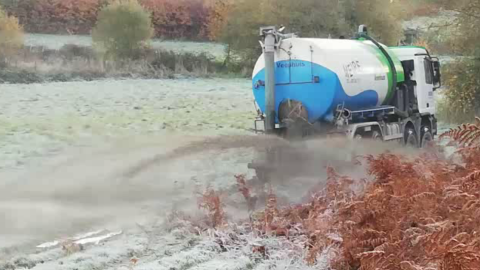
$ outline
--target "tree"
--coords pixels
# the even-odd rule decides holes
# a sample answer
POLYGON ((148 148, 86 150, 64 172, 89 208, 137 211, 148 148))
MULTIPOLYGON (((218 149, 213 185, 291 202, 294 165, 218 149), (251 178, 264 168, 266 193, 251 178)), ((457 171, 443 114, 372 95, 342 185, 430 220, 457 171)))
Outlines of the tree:
POLYGON ((212 0, 207 2, 209 9, 206 25, 207 25, 208 38, 213 41, 218 40, 220 37, 223 27, 226 22, 233 5, 233 0, 212 0))
POLYGON ((23 30, 18 21, 18 19, 12 16, 8 16, 5 11, 4 12, 0 5, 0 57, 4 57, 10 54, 14 51, 22 46, 24 41, 23 30))
POLYGON ((400 8, 398 3, 384 0, 254 0, 239 0, 230 5, 225 4, 227 0, 216 0, 221 2, 217 5, 219 17, 214 17, 213 26, 213 37, 227 44, 230 50, 241 59, 244 66, 252 67, 256 58, 261 54, 261 49, 258 43, 258 33, 259 27, 269 25, 285 25, 289 32, 293 32, 303 37, 314 37, 321 38, 345 36, 352 37, 359 24, 366 24, 369 28, 372 35, 388 45, 396 45, 403 35, 401 24, 401 18, 404 14, 400 8), (224 24, 220 31, 214 28, 219 24, 224 24), (228 11, 222 10, 226 7, 230 7, 228 11))
POLYGON ((108 58, 118 59, 129 58, 133 58, 137 57, 142 48, 145 47, 153 35, 153 30, 150 16, 138 2, 137 0, 116 0, 101 10, 98 16, 98 20, 92 34, 93 40, 96 47, 108 58))
POLYGON ((480 79, 478 75, 480 72, 480 30, 478 27, 480 24, 480 3, 476 0, 460 0, 457 4, 456 10, 459 14, 456 24, 456 28, 450 42, 454 53, 461 57, 446 68, 446 73, 443 75, 446 88, 445 95, 445 99, 442 104, 445 117, 444 121, 456 123, 473 120, 475 115, 480 115, 480 79))
POLYGON ((305 37, 328 37, 329 35, 336 36, 352 34, 351 29, 346 21, 345 15, 344 6, 339 4, 339 0, 325 0, 321 1, 315 0, 245 0, 234 2, 221 30, 217 39, 227 44, 232 53, 242 60, 242 65, 251 69, 256 59, 261 53, 261 49, 258 43, 258 31, 261 26, 274 25, 285 25, 289 31, 305 37))
POLYGON ((405 15, 405 12, 401 3, 397 1, 377 0, 355 0, 355 8, 352 22, 356 24, 363 24, 367 25, 372 36, 376 38, 380 41, 388 45, 397 45, 399 41, 403 38, 403 31, 401 23, 405 15))
POLYGON ((152 11, 152 18, 157 37, 176 38, 201 39, 206 38, 207 13, 208 15, 207 7, 204 0, 141 0, 140 3, 150 11, 152 11))

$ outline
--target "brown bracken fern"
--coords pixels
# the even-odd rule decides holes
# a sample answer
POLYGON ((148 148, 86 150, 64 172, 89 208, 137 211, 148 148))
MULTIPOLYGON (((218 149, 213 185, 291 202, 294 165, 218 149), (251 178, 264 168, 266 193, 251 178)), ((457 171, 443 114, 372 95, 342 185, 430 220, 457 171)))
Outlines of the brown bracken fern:
POLYGON ((220 197, 220 195, 214 190, 209 188, 206 192, 202 194, 198 201, 199 208, 207 210, 207 215, 209 219, 211 226, 215 228, 218 228, 226 224, 225 215, 220 197))
POLYGON ((440 136, 442 138, 447 137, 451 137, 455 141, 463 145, 469 146, 478 145, 480 141, 480 118, 476 117, 475 124, 463 124, 456 128, 449 131, 445 133, 440 136))
MULTIPOLYGON (((336 255, 329 259, 331 269, 354 270, 469 270, 480 269, 480 138, 480 118, 476 123, 463 126, 444 134, 463 146, 462 155, 463 161, 461 165, 435 155, 422 155, 415 158, 410 158, 390 153, 364 157, 368 172, 374 181, 367 182, 338 175, 332 168, 328 168, 328 177, 327 182, 315 187, 308 195, 306 203, 284 207, 279 207, 274 193, 271 188, 266 201, 266 209, 253 214, 252 231, 262 237, 285 237, 291 242, 305 241, 305 260, 311 264, 315 264, 319 255, 333 247, 336 255), (357 185, 364 185, 360 190, 357 185)), ((223 211, 217 194, 211 191, 206 193, 203 202, 209 212, 215 226, 223 222, 223 211)), ((240 191, 248 202, 251 197, 246 180, 237 176, 237 183, 240 191)), ((253 251, 259 253, 269 247, 262 246, 253 251)))

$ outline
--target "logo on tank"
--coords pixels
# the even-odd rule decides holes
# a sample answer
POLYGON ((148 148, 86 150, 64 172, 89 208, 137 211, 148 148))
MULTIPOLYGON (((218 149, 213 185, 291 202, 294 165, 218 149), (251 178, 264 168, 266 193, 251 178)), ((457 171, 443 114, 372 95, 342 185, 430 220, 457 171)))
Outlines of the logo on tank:
POLYGON ((360 83, 361 79, 359 78, 359 74, 361 74, 361 66, 359 61, 353 61, 349 63, 344 65, 343 66, 347 83, 360 83))
POLYGON ((276 64, 277 68, 291 68, 304 67, 306 66, 305 63, 298 61, 292 61, 288 63, 284 63, 278 62, 276 64))

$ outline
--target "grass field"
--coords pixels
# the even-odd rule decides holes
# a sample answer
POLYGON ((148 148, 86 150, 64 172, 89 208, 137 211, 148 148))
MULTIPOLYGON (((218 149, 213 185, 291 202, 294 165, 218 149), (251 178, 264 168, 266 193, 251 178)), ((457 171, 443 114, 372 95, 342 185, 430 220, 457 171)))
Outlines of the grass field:
MULTIPOLYGON (((179 41, 154 39, 151 43, 154 48, 158 48, 179 53, 185 52, 194 53, 203 53, 211 55, 222 60, 225 56, 225 47, 223 44, 208 42, 179 41)), ((92 40, 90 36, 72 35, 59 35, 37 34, 25 34, 25 45, 30 46, 42 46, 51 49, 58 49, 67 44, 72 44, 82 46, 92 46, 92 40)))

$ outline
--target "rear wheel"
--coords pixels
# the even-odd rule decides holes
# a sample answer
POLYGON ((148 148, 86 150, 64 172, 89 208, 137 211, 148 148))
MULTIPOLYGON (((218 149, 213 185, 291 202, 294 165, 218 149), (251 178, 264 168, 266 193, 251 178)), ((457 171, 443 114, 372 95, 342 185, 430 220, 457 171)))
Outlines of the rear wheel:
POLYGON ((418 147, 418 142, 416 134, 413 128, 407 128, 407 130, 405 132, 405 145, 411 147, 418 147))
POLYGON ((425 127, 422 127, 423 133, 421 141, 421 146, 422 148, 426 148, 430 146, 431 146, 432 143, 434 138, 429 129, 425 127))
POLYGON ((371 138, 376 141, 379 140, 377 141, 381 141, 383 140, 382 137, 381 133, 377 130, 374 130, 372 133, 371 138))

